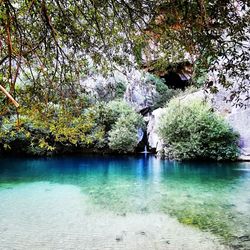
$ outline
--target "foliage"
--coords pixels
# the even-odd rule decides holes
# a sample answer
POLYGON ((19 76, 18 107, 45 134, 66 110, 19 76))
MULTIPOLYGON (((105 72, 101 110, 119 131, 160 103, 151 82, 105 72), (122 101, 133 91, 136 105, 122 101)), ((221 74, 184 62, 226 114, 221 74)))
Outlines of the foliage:
MULTIPOLYGON (((149 24, 146 34, 150 39, 158 42, 157 55, 159 59, 160 70, 168 65, 178 62, 184 61, 188 54, 191 61, 195 63, 195 82, 199 84, 206 82, 213 92, 217 90, 216 84, 219 84, 232 91, 231 99, 240 103, 245 100, 239 99, 242 92, 244 98, 249 98, 249 94, 247 88, 250 78, 248 69, 250 61, 249 44, 249 24, 250 8, 248 0, 232 1, 234 0, 222 1, 215 0, 211 1, 187 1, 189 2, 175 0, 173 1, 161 1, 156 9, 156 14, 149 24), (238 82, 239 88, 235 90, 233 87, 238 82)), ((155 54, 156 48, 152 48, 152 53, 155 54)), ((145 48, 150 50, 150 45, 145 48)))
MULTIPOLYGON (((86 145, 93 145, 100 141, 100 148, 107 143, 107 134, 115 120, 109 120, 108 115, 105 110, 99 106, 97 112, 94 107, 90 113, 90 105, 94 105, 86 100, 82 102, 78 97, 85 94, 81 84, 83 78, 101 71, 105 75, 120 64, 136 67, 135 62, 141 66, 142 54, 152 54, 152 58, 161 58, 159 64, 163 68, 190 58, 195 64, 197 83, 205 82, 208 71, 212 71, 220 83, 230 89, 235 82, 240 86, 229 99, 241 101, 238 96, 245 91, 244 99, 249 99, 248 85, 250 76, 248 71, 249 67, 249 0, 207 1, 198 0, 184 1, 159 1, 153 0, 123 1, 59 0, 55 1, 49 0, 33 1, 15 0, 11 1, 1 1, 0 10, 0 83, 9 90, 11 94, 15 96, 24 108, 30 109, 33 105, 38 106, 36 117, 30 112, 21 110, 20 114, 32 124, 41 123, 50 133, 40 140, 44 148, 48 147, 57 148, 58 144, 68 144, 72 146, 86 145), (105 133, 101 140, 95 138, 95 134, 99 135, 105 133), (158 46, 153 46, 153 50, 148 49, 152 43, 158 46), (102 117, 103 121, 97 121, 98 117, 102 117), (53 121, 50 126, 47 121, 53 121), (89 111, 81 113, 82 110, 89 111)), ((169 100, 172 95, 157 79, 156 86, 161 94, 158 106, 169 100)), ((4 108, 1 113, 13 114, 13 110, 4 109, 9 104, 0 97, 4 108)), ((213 81, 209 80, 208 84, 215 93, 216 89, 213 81)), ((124 91, 123 86, 118 86, 118 96, 124 91)), ((13 130, 17 132, 22 123, 22 118, 16 130, 14 123, 13 130)))
MULTIPOLYGON (((25 108, 21 109, 19 119, 15 116, 5 117, 2 122, 0 130, 0 145, 4 151, 19 152, 37 155, 48 155, 54 153, 74 151, 83 151, 87 149, 94 151, 101 149, 103 150, 108 149, 108 142, 110 137, 109 132, 116 130, 120 127, 132 128, 126 136, 131 135, 132 138, 136 138, 132 143, 123 145, 124 149, 117 151, 132 151, 137 144, 137 128, 143 127, 143 121, 141 116, 139 115, 130 107, 125 102, 117 100, 107 104, 100 102, 86 108, 81 111, 76 109, 72 110, 72 107, 65 108, 59 105, 50 105, 47 109, 42 105, 35 106, 30 110, 25 108)), ((114 140, 113 136, 110 141, 114 140)))
POLYGON ((0 144, 3 150, 8 152, 9 151, 29 153, 31 154, 38 155, 48 154, 55 150, 54 146, 48 143, 49 134, 49 130, 45 128, 38 127, 32 123, 30 119, 23 117, 18 122, 15 116, 8 119, 6 118, 3 120, 0 132, 0 144))
POLYGON ((239 92, 248 92, 246 85, 249 81, 249 11, 249 0, 207 1, 198 0, 184 1, 175 0, 171 1, 159 0, 147 1, 143 0, 133 1, 90 1, 48 0, 34 1, 14 0, 12 1, 2 1, 0 8, 0 68, 0 83, 9 89, 11 93, 15 94, 17 81, 26 85, 24 78, 28 78, 32 84, 33 90, 44 99, 53 96, 63 100, 66 91, 73 91, 75 86, 79 86, 80 80, 89 72, 101 67, 103 73, 108 72, 119 64, 130 66, 136 61, 140 66, 143 53, 152 54, 152 58, 161 58, 159 63, 165 70, 167 65, 182 61, 189 56, 196 64, 196 78, 206 75, 208 70, 216 72, 220 83, 229 88, 241 77, 242 81, 239 92), (149 45, 153 42, 159 46, 151 50, 149 45), (217 68, 219 63, 221 67, 218 72, 217 68))
POLYGON ((136 119, 139 117, 132 107, 125 102, 126 101, 119 99, 115 99, 117 100, 110 101, 107 105, 107 110, 109 114, 109 122, 110 124, 114 124, 121 116, 130 118, 130 120, 133 116, 134 120, 131 122, 134 123, 136 127, 137 126, 143 125, 142 124, 140 119, 136 119))
POLYGON ((15 85, 18 80, 25 76, 31 80, 36 88, 42 83, 50 89, 56 90, 60 95, 64 88, 69 88, 73 85, 79 85, 80 78, 90 71, 92 71, 101 67, 103 73, 107 72, 113 67, 113 63, 118 64, 122 62, 126 65, 130 63, 128 51, 132 51, 131 43, 124 43, 124 39, 128 41, 133 39, 137 28, 143 25, 146 14, 149 18, 152 8, 151 4, 146 1, 139 2, 109 1, 78 1, 60 0, 56 1, 48 0, 34 1, 15 0, 11 1, 3 1, 0 6, 0 46, 1 56, 0 60, 1 72, 4 77, 2 84, 6 86, 10 84, 10 90, 12 94, 15 92, 15 85))
POLYGON ((149 85, 150 84, 154 85, 159 96, 158 97, 155 104, 154 105, 153 109, 158 109, 156 108, 162 107, 167 103, 169 102, 171 98, 172 98, 180 93, 180 90, 177 90, 169 88, 165 83, 164 80, 152 74, 147 74, 146 81, 149 85))
POLYGON ((127 127, 123 125, 119 126, 118 123, 109 133, 109 147, 114 150, 120 152, 126 153, 129 152, 133 152, 138 143, 137 132, 137 131, 133 125, 131 125, 128 127, 127 127))
POLYGON ((0 133, 0 141, 5 150, 27 153, 37 155, 49 154, 55 151, 62 150, 68 151, 73 147, 86 147, 95 143, 95 141, 103 139, 103 134, 102 127, 96 124, 93 116, 89 115, 72 116, 72 114, 61 110, 58 114, 53 114, 53 117, 44 115, 37 112, 23 114, 18 120, 12 117, 9 119, 5 118, 2 125, 0 133))
POLYGON ((229 160, 235 160, 238 155, 238 149, 237 144, 238 138, 238 134, 232 131, 228 124, 220 117, 211 111, 210 107, 206 104, 200 101, 185 102, 181 103, 179 99, 174 99, 169 104, 160 122, 159 129, 159 133, 166 144, 166 148, 165 152, 167 157, 181 160, 198 159, 229 160))
POLYGON ((112 101, 108 104, 108 108, 110 115, 110 122, 114 124, 111 129, 109 133, 109 147, 113 150, 120 152, 133 152, 138 143, 138 129, 144 127, 143 117, 135 112, 130 106, 123 101, 116 100, 112 101))
POLYGON ((126 86, 125 83, 121 82, 123 81, 118 81, 116 84, 116 89, 115 98, 123 98, 124 94, 126 90, 126 86))

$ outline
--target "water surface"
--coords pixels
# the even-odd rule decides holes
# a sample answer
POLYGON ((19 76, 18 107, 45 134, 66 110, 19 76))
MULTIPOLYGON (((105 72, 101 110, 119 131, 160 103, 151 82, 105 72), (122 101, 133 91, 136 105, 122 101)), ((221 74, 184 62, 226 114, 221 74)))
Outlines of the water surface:
MULTIPOLYGON (((179 163, 160 160, 152 156, 141 155, 137 157, 99 156, 70 156, 50 158, 0 158, 0 250, 2 245, 11 249, 26 249, 25 244, 30 244, 33 234, 42 236, 46 241, 39 239, 33 247, 40 249, 47 249, 46 242, 59 238, 63 241, 69 237, 67 242, 72 249, 95 249, 95 233, 101 243, 106 242, 109 237, 113 237, 105 225, 115 232, 124 222, 124 228, 130 226, 135 228, 128 230, 120 230, 114 237, 114 245, 103 246, 108 249, 121 249, 126 237, 132 242, 136 240, 136 245, 125 245, 129 249, 145 249, 144 243, 149 247, 149 242, 138 238, 146 239, 147 234, 140 229, 138 220, 144 221, 147 226, 156 239, 155 241, 164 241, 163 249, 171 249, 172 242, 178 242, 178 237, 174 238, 174 230, 170 240, 164 238, 164 224, 168 224, 168 232, 175 228, 170 221, 163 223, 165 217, 159 216, 165 214, 177 219, 184 225, 189 225, 205 232, 209 232, 219 237, 221 243, 229 245, 236 249, 250 249, 250 163, 179 163), (70 241, 70 233, 79 234, 83 230, 82 235, 88 230, 89 234, 84 240, 86 247, 79 247, 79 243, 75 240, 70 241), (82 218, 86 227, 84 230, 79 228, 77 218, 82 218), (136 239, 131 236, 130 230, 135 231, 136 239), (20 248, 19 244, 18 236, 24 243, 20 248), (93 221, 97 223, 99 229, 93 227, 93 221), (114 216, 119 216, 122 220, 117 220, 114 216), (13 236, 13 243, 9 242, 13 236), (154 229, 157 223, 159 228, 154 229), (157 230, 162 232, 157 234, 157 230), (155 225, 154 221, 158 221, 155 225)), ((183 239, 183 246, 173 247, 173 249, 188 249, 188 240, 183 239)), ((199 249, 215 249, 214 245, 206 244, 199 249)), ((158 245, 153 245, 146 249, 161 249, 158 245)), ((217 248, 222 250, 222 245, 217 248)))

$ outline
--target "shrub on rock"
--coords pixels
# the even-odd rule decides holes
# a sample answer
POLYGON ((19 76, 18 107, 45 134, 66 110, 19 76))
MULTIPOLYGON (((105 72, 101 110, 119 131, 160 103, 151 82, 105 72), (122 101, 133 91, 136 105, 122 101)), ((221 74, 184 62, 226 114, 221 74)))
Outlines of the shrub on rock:
POLYGON ((108 104, 108 108, 110 109, 111 116, 115 121, 115 122, 108 134, 109 142, 109 146, 112 150, 125 153, 129 152, 133 152, 138 143, 138 130, 144 127, 144 123, 143 118, 140 114, 136 113, 136 111, 126 103, 122 101, 113 101, 108 104))
POLYGON ((208 104, 200 101, 181 102, 179 99, 173 99, 168 105, 159 125, 158 132, 166 145, 165 152, 165 156, 169 158, 182 160, 201 159, 226 160, 234 160, 238 158, 239 151, 237 143, 239 138, 238 134, 232 130, 222 117, 220 117, 212 111, 208 104))

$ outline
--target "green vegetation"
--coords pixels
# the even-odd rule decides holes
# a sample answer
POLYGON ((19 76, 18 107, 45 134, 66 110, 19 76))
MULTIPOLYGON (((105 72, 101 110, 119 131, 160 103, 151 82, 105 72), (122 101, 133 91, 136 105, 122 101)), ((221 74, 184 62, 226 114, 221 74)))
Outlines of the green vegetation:
POLYGON ((120 152, 133 152, 138 143, 138 129, 144 127, 142 116, 138 114, 130 107, 123 101, 111 101, 108 105, 109 113, 110 111, 111 122, 114 123, 109 133, 109 146, 112 150, 120 152))
POLYGON ((122 123, 117 123, 117 126, 109 132, 109 144, 110 148, 116 151, 121 152, 133 152, 133 151, 138 143, 137 132, 137 131, 133 126, 125 127, 127 126, 120 124, 122 123))
MULTIPOLYGON (((174 0, 170 1, 162 0, 113 1, 109 0, 105 1, 48 0, 35 1, 13 0, 11 1, 1 1, 0 12, 0 55, 0 84, 9 89, 11 94, 15 94, 19 80, 25 76, 30 79, 34 88, 39 88, 40 83, 44 82, 48 90, 54 90, 54 95, 62 96, 63 89, 78 85, 81 78, 98 70, 105 74, 119 65, 135 67, 142 64, 142 55, 148 54, 150 58, 159 58, 158 64, 164 70, 169 66, 186 60, 188 54, 194 64, 197 82, 204 84, 207 79, 207 71, 217 71, 218 75, 218 82, 227 88, 231 87, 238 79, 242 79, 239 89, 232 94, 237 97, 242 92, 249 94, 244 82, 248 82, 250 77, 248 72, 249 64, 249 17, 250 13, 249 0, 210 1, 190 0, 188 4, 184 1, 174 0), (149 45, 153 40, 157 43, 157 50, 149 45), (218 72, 218 63, 221 67, 218 72)), ((214 85, 210 81, 209 86, 214 85)))
POLYGON ((124 94, 126 90, 126 84, 121 81, 118 81, 116 84, 115 94, 115 98, 123 98, 124 94))
POLYGON ((110 141, 110 149, 115 151, 124 152, 133 151, 137 144, 137 129, 144 126, 142 117, 135 112, 129 105, 121 101, 113 101, 107 104, 105 103, 97 103, 81 110, 72 112, 71 110, 63 109, 63 107, 52 105, 45 112, 45 108, 41 107, 35 107, 31 110, 20 110, 20 117, 12 116, 4 118, 0 130, 0 143, 2 150, 7 151, 19 152, 37 155, 48 155, 54 153, 62 152, 79 151, 83 152, 87 150, 94 151, 102 150, 105 151, 109 150, 108 145, 108 141, 110 141), (120 145, 120 147, 115 144, 114 140, 119 139, 121 135, 126 137, 129 140, 133 139, 133 143, 125 143, 120 145), (123 133, 124 127, 129 130, 123 133), (118 132, 117 136, 113 135, 118 132))
POLYGON ((181 102, 181 99, 174 99, 169 104, 161 120, 159 127, 159 133, 166 144, 165 153, 166 157, 174 159, 184 160, 199 159, 228 160, 235 160, 238 155, 238 145, 237 147, 238 136, 221 117, 212 112, 212 111, 208 105, 200 101, 181 102))
MULTIPOLYGON (((242 101, 239 96, 243 91, 247 100, 250 96, 244 83, 248 81, 250 77, 247 71, 249 59, 249 36, 247 30, 249 26, 249 0, 240 0, 236 8, 235 1, 189 1, 188 5, 182 1, 141 1, 70 1, 66 0, 50 1, 31 1, 15 0, 3 2, 0 7, 0 83, 20 104, 22 108, 17 110, 10 106, 7 97, 0 96, 0 113, 3 118, 1 133, 1 144, 4 150, 19 150, 39 155, 76 149, 91 149, 100 150, 106 148, 121 152, 130 152, 134 150, 137 138, 136 133, 139 126, 137 122, 141 117, 131 113, 121 116, 115 114, 116 107, 108 111, 105 104, 97 101, 122 97, 126 88, 123 82, 108 85, 106 93, 101 86, 98 91, 103 94, 103 99, 93 100, 86 100, 86 91, 81 83, 94 75, 112 76, 114 69, 128 73, 139 66, 146 66, 141 58, 161 58, 155 64, 161 66, 157 72, 166 72, 169 66, 178 64, 190 58, 194 66, 196 82, 199 86, 206 84, 208 73, 215 71, 220 84, 229 89, 238 79, 242 79, 238 89, 233 94, 231 99, 242 101), (156 45, 151 48, 152 41, 156 45), (218 73, 217 65, 221 65, 218 73)), ((232 159, 236 157, 233 153, 236 147, 229 143, 237 139, 227 137, 227 131, 221 136, 222 125, 216 128, 220 138, 227 139, 221 149, 225 150, 224 154, 217 151, 218 143, 197 155, 195 150, 200 151, 208 142, 190 142, 184 146, 175 145, 169 155, 175 158, 188 158, 206 157, 214 159, 232 159), (193 153, 184 150, 186 146, 192 147, 193 153), (207 150, 212 150, 209 157, 207 150)), ((154 84, 159 97, 152 109, 160 107, 178 93, 166 87, 160 79, 151 76, 148 81, 154 84)), ((216 136, 207 139, 210 143, 214 139, 218 141, 216 136)), ((216 92, 212 81, 208 85, 216 92)), ((208 122, 207 128, 213 126, 208 122)))
POLYGON ((162 107, 167 103, 171 100, 170 99, 179 94, 180 94, 181 90, 177 90, 169 88, 164 82, 164 80, 152 74, 147 74, 145 82, 154 86, 158 94, 158 98, 157 98, 155 103, 153 107, 151 108, 156 109, 162 107))

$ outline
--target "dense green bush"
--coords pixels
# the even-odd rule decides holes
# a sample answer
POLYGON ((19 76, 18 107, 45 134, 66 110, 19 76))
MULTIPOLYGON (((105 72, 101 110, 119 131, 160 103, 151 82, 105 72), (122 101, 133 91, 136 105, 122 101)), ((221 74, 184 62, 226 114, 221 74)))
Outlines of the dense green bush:
POLYGON ((107 102, 106 108, 108 115, 108 120, 110 124, 114 124, 118 119, 122 117, 126 117, 130 123, 134 124, 136 127, 141 126, 143 126, 143 123, 142 116, 136 113, 136 111, 127 103, 123 100, 119 99, 111 101, 108 104, 107 102))
POLYGON ((77 148, 93 146, 96 142, 102 140, 104 136, 104 134, 102 126, 96 122, 92 114, 83 114, 75 116, 65 111, 60 110, 60 112, 52 116, 54 117, 46 116, 38 112, 22 114, 18 120, 13 116, 9 118, 5 118, 2 123, 0 133, 0 145, 4 151, 11 151, 31 154, 36 155, 47 155, 53 152, 64 151, 68 151, 73 148, 77 148))
POLYGON ((238 155, 238 148, 237 144, 238 138, 238 134, 232 131, 228 124, 220 117, 214 113, 212 111, 208 105, 200 101, 195 101, 182 103, 177 99, 173 99, 169 104, 160 122, 158 131, 163 140, 166 144, 165 153, 166 157, 170 158, 183 160, 196 159, 230 160, 235 160, 238 155))
POLYGON ((137 114, 133 108, 129 106, 126 102, 117 100, 110 102, 107 107, 109 111, 110 115, 110 121, 112 125, 113 123, 112 129, 108 132, 109 138, 109 146, 112 150, 120 152, 133 152, 138 143, 138 129, 144 127, 144 123, 143 118, 140 114, 137 114))
POLYGON ((126 84, 124 82, 120 81, 119 80, 116 84, 115 91, 115 98, 123 98, 124 94, 126 90, 126 84))
POLYGON ((120 126, 115 126, 109 133, 109 147, 113 150, 115 151, 127 153, 128 152, 133 152, 138 143, 137 132, 137 131, 132 124, 131 126, 128 127, 124 126, 118 127, 120 126))
POLYGON ((130 116, 130 115, 135 113, 135 112, 132 107, 127 104, 124 100, 120 99, 118 99, 108 102, 105 108, 106 108, 108 115, 108 121, 111 125, 115 123, 121 116, 130 116))
POLYGON ((68 107, 65 108, 59 105, 50 105, 46 110, 44 106, 33 106, 30 110, 26 108, 20 110, 19 120, 15 114, 4 118, 0 127, 0 148, 4 151, 26 153, 34 155, 48 155, 54 153, 74 151, 83 151, 87 149, 91 151, 103 150, 107 150, 110 144, 111 150, 122 152, 129 152, 133 150, 137 144, 137 129, 144 126, 142 117, 135 112, 128 104, 120 100, 116 100, 109 103, 98 102, 81 110, 68 107), (126 128, 124 133, 114 133, 121 129, 123 130, 126 128), (123 142, 122 135, 127 141, 123 142))

